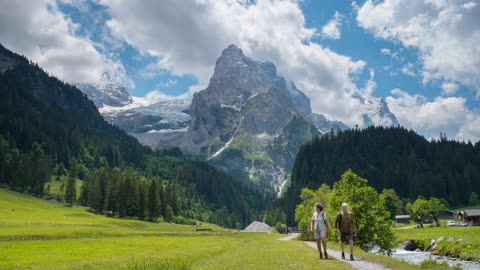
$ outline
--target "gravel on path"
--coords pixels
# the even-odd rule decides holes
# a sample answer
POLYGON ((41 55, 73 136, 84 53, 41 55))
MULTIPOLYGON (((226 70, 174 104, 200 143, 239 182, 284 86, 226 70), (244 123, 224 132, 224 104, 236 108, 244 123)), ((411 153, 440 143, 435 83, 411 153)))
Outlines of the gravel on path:
MULTIPOLYGON (((346 260, 342 260, 341 257, 341 252, 339 251, 332 250, 327 248, 327 250, 328 256, 342 261, 351 264, 354 269, 361 270, 390 270, 390 268, 371 262, 364 260, 363 259, 354 261, 346 260)), ((304 243, 309 246, 317 250, 317 247, 315 242, 311 242, 305 241, 304 243)), ((349 256, 348 251, 345 255, 348 260, 349 256)))

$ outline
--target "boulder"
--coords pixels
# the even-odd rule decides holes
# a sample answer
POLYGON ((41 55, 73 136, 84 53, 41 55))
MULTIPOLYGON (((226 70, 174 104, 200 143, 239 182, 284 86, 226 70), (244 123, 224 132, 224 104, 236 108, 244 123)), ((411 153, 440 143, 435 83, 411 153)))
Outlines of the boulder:
POLYGON ((418 247, 414 240, 409 239, 405 241, 401 244, 401 246, 400 247, 407 251, 415 251, 418 247))
POLYGON ((433 239, 431 239, 430 244, 425 250, 426 251, 431 251, 435 249, 436 249, 437 245, 436 241, 433 239))

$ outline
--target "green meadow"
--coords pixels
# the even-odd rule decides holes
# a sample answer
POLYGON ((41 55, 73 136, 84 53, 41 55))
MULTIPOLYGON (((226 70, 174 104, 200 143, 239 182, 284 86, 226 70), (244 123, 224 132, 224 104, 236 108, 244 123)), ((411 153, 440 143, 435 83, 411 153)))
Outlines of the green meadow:
POLYGON ((146 222, 134 220, 111 218, 91 213, 82 207, 66 207, 62 204, 55 203, 31 197, 0 188, 0 269, 310 269, 320 266, 326 269, 352 269, 348 264, 332 259, 320 262, 315 251, 300 241, 277 241, 282 235, 275 233, 241 233, 209 224, 201 224, 200 228, 211 228, 210 232, 196 232, 193 226, 146 222))
MULTIPOLYGON (((198 227, 212 231, 198 231, 192 226, 163 223, 153 223, 128 219, 112 218, 92 213, 83 207, 68 207, 60 203, 56 203, 32 197, 4 189, 0 189, 0 269, 311 269, 315 268, 330 269, 353 269, 349 264, 333 259, 319 261, 315 250, 307 246, 301 241, 276 241, 283 236, 277 233, 243 233, 226 229, 210 224, 202 224, 198 227)), ((400 240, 406 238, 437 238, 441 236, 452 236, 470 241, 477 241, 480 237, 480 228, 426 228, 422 229, 394 229, 400 240)), ((395 269, 412 269, 416 267, 387 257, 365 253, 357 249, 357 254, 361 257, 395 269)), ((338 249, 338 244, 330 243, 331 248, 338 249)))

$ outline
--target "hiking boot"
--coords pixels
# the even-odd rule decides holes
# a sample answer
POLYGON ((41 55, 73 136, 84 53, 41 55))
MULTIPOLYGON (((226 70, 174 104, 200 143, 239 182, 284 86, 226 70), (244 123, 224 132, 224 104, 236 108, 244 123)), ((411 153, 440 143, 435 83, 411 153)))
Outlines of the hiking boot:
POLYGON ((354 261, 354 259, 353 255, 350 255, 350 260, 353 261, 354 261))
POLYGON ((345 255, 343 251, 342 254, 341 258, 344 260, 345 260, 345 255))
POLYGON ((321 252, 319 256, 321 260, 322 259, 323 259, 322 253, 321 252))
POLYGON ((324 255, 325 259, 328 259, 328 255, 327 252, 324 252, 324 255))

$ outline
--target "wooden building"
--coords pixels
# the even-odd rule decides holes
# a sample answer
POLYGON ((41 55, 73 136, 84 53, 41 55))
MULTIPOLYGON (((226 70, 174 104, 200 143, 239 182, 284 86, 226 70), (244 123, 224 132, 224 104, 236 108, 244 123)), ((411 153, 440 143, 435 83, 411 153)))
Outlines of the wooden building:
POLYGON ((468 222, 470 226, 480 226, 480 209, 467 209, 465 210, 460 212, 460 215, 461 219, 468 222))

